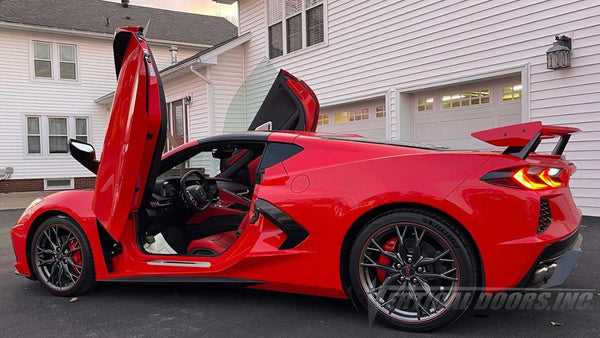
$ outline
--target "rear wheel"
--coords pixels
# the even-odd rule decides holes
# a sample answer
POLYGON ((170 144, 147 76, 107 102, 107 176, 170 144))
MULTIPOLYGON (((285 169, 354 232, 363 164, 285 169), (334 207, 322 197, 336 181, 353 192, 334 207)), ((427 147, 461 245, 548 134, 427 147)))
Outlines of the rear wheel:
POLYGON ((34 235, 31 247, 31 259, 33 272, 39 281, 52 293, 59 296, 70 296, 83 294, 91 290, 95 283, 95 271, 90 246, 85 235, 79 226, 72 219, 62 216, 56 216, 48 219, 41 224, 34 235))
POLYGON ((400 329, 412 331, 427 331, 443 326, 455 320, 463 313, 474 298, 473 290, 478 284, 477 261, 467 239, 462 232, 452 222, 434 213, 419 209, 399 209, 384 214, 370 221, 360 233, 352 248, 349 268, 352 285, 362 305, 368 307, 371 314, 375 313, 389 325, 400 329))

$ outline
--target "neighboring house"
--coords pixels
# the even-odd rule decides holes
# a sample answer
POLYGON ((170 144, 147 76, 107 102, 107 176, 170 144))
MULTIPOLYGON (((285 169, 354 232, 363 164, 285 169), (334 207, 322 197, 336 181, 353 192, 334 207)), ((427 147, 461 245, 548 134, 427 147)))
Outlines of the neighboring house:
POLYGON ((96 99, 114 90, 116 80, 112 48, 112 39, 116 28, 120 26, 147 26, 149 22, 147 38, 159 68, 165 68, 175 62, 174 58, 186 58, 236 36, 237 28, 223 18, 134 6, 98 0, 63 0, 59 1, 1 0, 0 5, 0 68, 2 72, 0 79, 0 192, 78 188, 93 187, 94 176, 68 155, 67 141, 71 137, 92 143, 100 156, 109 115, 106 105, 96 103, 96 99))
MULTIPOLYGON (((600 216, 600 62, 600 4, 596 1, 557 0, 553 1, 424 1, 239 0, 239 36, 251 33, 251 39, 243 45, 244 105, 248 118, 256 112, 278 69, 283 68, 306 81, 315 91, 322 106, 318 132, 352 132, 371 137, 408 140, 467 148, 481 148, 487 145, 470 137, 470 132, 502 125, 537 120, 547 124, 557 124, 577 127, 584 131, 572 137, 565 154, 578 168, 570 184, 575 200, 585 215, 600 216), (555 35, 566 35, 572 39, 571 68, 552 70, 546 68, 546 52, 553 44, 555 35)), ((214 0, 221 3, 233 3, 233 0, 214 0)))
MULTIPOLYGON (((193 55, 161 70, 160 74, 163 85, 168 112, 166 151, 178 146, 188 141, 226 132, 245 130, 249 124, 253 115, 246 112, 244 101, 245 93, 244 88, 243 45, 250 40, 252 34, 248 33, 241 36, 229 39, 193 55)), ((97 103, 104 105, 109 109, 113 101, 114 91, 96 99, 97 103)), ((203 169, 207 169, 209 161, 205 158, 206 162, 200 162, 193 164, 203 169)))

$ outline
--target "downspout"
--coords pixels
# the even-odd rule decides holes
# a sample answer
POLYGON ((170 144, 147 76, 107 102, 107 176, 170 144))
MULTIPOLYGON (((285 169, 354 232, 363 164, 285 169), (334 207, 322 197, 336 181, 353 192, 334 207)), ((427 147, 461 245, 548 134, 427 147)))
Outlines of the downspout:
MULTIPOLYGON (((190 71, 202 80, 207 84, 207 109, 208 117, 207 115, 208 121, 208 136, 215 136, 214 114, 213 91, 213 84, 210 79, 206 77, 200 73, 196 70, 195 70, 193 65, 190 66, 190 71)), ((207 74, 210 78, 209 68, 207 66, 207 74)))
MULTIPOLYGON (((207 66, 207 77, 206 77, 194 69, 193 65, 190 66, 190 71, 202 80, 207 84, 207 108, 208 114, 207 118, 208 122, 208 136, 215 136, 214 113, 213 92, 213 84, 210 79, 210 72, 207 66)), ((209 175, 216 175, 217 171, 214 161, 209 161, 209 175)))

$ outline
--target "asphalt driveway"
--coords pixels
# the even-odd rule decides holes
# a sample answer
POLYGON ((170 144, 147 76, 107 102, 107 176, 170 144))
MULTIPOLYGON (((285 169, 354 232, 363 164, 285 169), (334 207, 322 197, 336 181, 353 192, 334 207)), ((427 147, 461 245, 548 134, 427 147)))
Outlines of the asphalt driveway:
MULTIPOLYGON (((74 302, 49 295, 39 284, 13 274, 14 256, 9 237, 9 231, 22 210, 0 210, 0 311, 1 335, 6 337, 59 336, 90 336, 94 337, 123 336, 204 336, 285 337, 414 336, 408 333, 393 330, 377 322, 370 328, 366 312, 356 310, 350 301, 214 286, 148 286, 105 283, 99 285, 93 293, 79 298, 74 302)), ((563 287, 571 289, 594 289, 594 296, 587 310, 513 310, 470 310, 456 323, 431 334, 436 335, 509 336, 554 336, 558 335, 581 336, 600 336, 600 306, 600 222, 596 219, 585 219, 581 231, 584 236, 584 253, 577 267, 563 287)))

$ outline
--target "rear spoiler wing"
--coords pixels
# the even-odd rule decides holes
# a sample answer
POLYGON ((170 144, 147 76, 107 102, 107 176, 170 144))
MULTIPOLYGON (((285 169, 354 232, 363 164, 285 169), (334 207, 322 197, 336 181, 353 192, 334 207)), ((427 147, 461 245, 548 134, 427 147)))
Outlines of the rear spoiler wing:
POLYGON ((552 155, 562 155, 572 133, 582 131, 578 128, 549 125, 544 125, 538 120, 533 122, 523 123, 490 129, 477 132, 470 134, 474 137, 480 140, 493 145, 503 147, 507 147, 503 152, 503 154, 511 155, 524 160, 530 153, 535 151, 542 139, 547 139, 557 137, 561 137, 552 152, 552 155))

